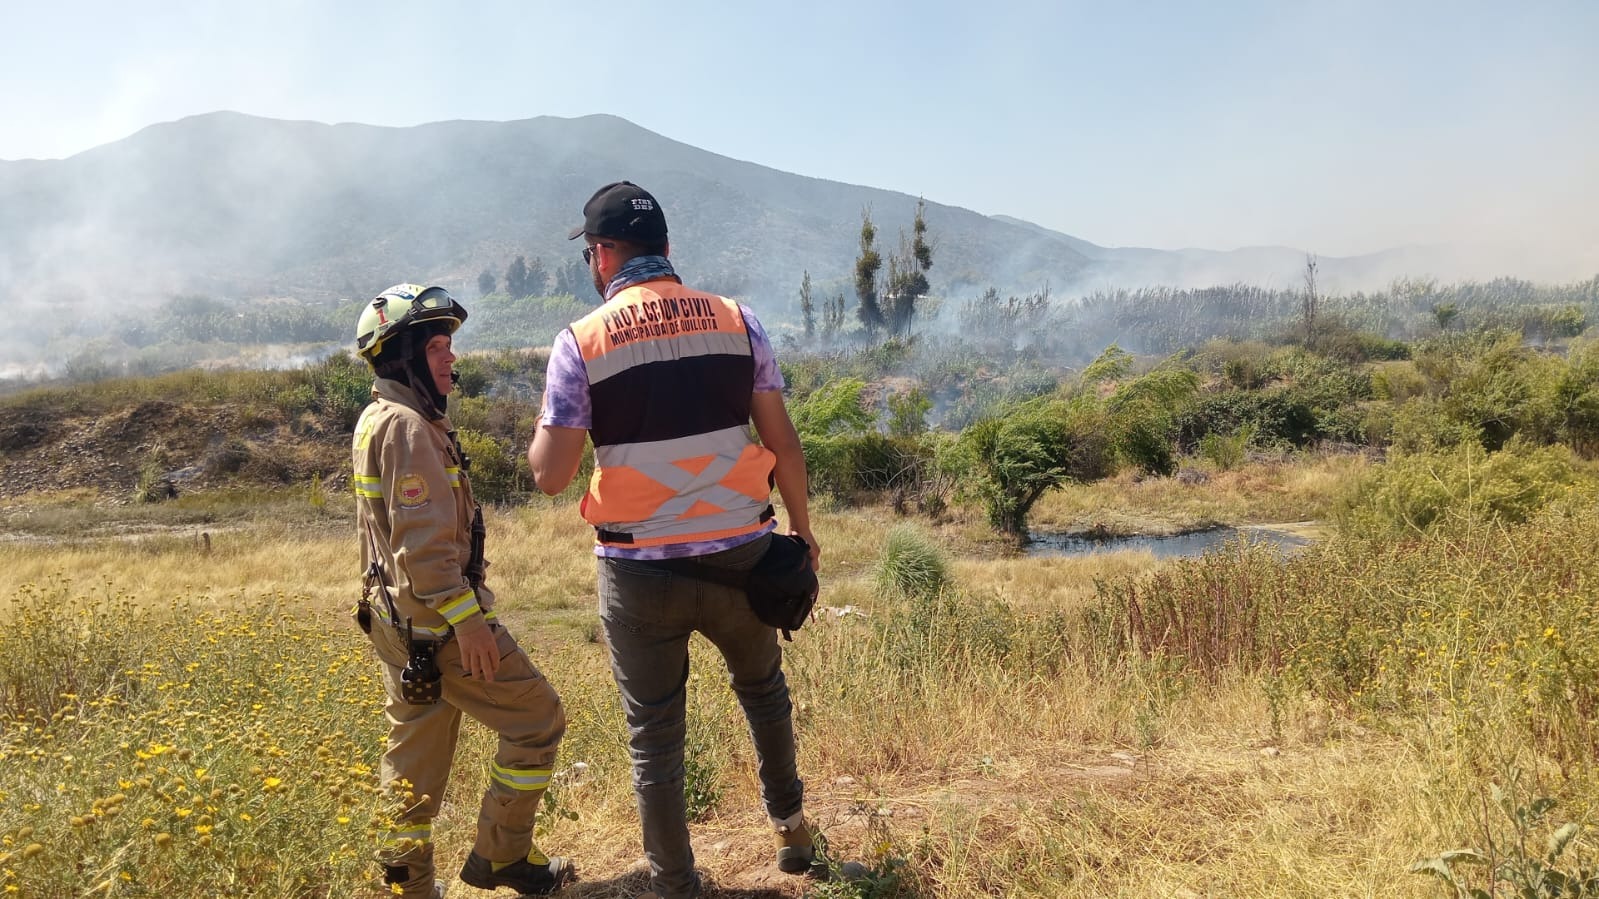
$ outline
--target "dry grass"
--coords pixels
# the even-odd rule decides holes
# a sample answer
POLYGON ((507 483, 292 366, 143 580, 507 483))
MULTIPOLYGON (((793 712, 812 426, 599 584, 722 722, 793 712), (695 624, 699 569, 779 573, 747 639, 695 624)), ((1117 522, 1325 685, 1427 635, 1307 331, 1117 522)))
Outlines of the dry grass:
MULTIPOLYGON (((810 815, 825 828, 839 856, 878 865, 900 859, 917 896, 1200 897, 1439 896, 1435 884, 1405 871, 1417 856, 1460 843, 1472 832, 1469 798, 1492 772, 1464 773, 1449 741, 1405 721, 1374 723, 1303 696, 1270 699, 1259 678, 1238 677, 1207 685, 1136 667, 1096 678, 1070 666, 1047 669, 985 657, 979 633, 915 644, 895 620, 907 607, 875 586, 873 574, 891 520, 883 509, 816 513, 816 530, 825 550, 824 604, 858 611, 821 615, 786 647, 810 815)), ((539 504, 489 515, 490 574, 504 617, 563 695, 571 723, 559 765, 569 769, 554 797, 576 820, 554 819, 540 839, 546 850, 576 857, 583 880, 569 895, 594 898, 628 896, 644 887, 623 725, 597 629, 589 536, 571 505, 539 504)), ((179 595, 247 607, 267 596, 303 609, 342 641, 358 575, 353 530, 336 513, 236 516, 212 525, 210 552, 188 531, 142 540, 50 538, 14 542, 0 580, 3 595, 63 574, 82 590, 125 593, 154 606, 179 595)), ((699 778, 721 796, 693 826, 700 862, 719 896, 801 896, 806 884, 773 871, 747 737, 712 650, 695 642, 690 752, 699 778)), ((1207 488, 1127 480, 1064 491, 1041 502, 1041 519, 1063 529, 1088 521, 1160 522, 1297 520, 1358 463, 1327 458, 1305 466, 1261 465, 1215 476, 1207 488)), ((929 528, 940 543, 974 553, 954 558, 954 578, 964 595, 997 602, 1041 628, 1094 599, 1096 581, 1127 578, 1157 566, 1148 555, 1124 553, 1076 559, 997 557, 968 519, 929 528)), ((492 749, 490 734, 468 727, 437 832, 441 870, 452 876, 470 846, 480 774, 492 749)), ((368 710, 352 711, 348 728, 377 742, 383 723, 368 710)), ((12 839, 19 818, 0 796, 0 828, 12 839)), ((445 877, 454 897, 486 896, 445 877)), ((169 897, 214 894, 201 885, 169 897)), ((240 895, 276 895, 260 883, 240 895)), ((60 895, 40 886, 25 895, 60 895)))
POLYGON ((1028 521, 1033 530, 1065 532, 1100 530, 1111 535, 1177 533, 1218 524, 1232 525, 1294 522, 1326 518, 1331 497, 1369 464, 1360 456, 1328 455, 1296 460, 1254 461, 1231 471, 1210 471, 1206 483, 1185 483, 1176 478, 1141 478, 1130 472, 1089 484, 1071 484, 1040 499, 1028 521))

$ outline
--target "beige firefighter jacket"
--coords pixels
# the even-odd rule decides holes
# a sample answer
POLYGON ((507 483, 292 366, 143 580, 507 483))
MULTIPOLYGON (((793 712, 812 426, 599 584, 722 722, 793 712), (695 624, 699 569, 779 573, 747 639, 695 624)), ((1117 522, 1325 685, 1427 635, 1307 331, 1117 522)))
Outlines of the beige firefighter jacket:
MULTIPOLYGON (((352 447, 353 477, 364 572, 377 555, 402 629, 409 616, 416 639, 444 639, 453 630, 465 633, 480 629, 493 619, 493 594, 485 585, 472 585, 465 574, 471 555, 472 523, 477 507, 447 418, 431 422, 422 412, 413 390, 396 380, 377 378, 372 389, 373 402, 363 410, 355 429, 352 447)), ((392 624, 390 608, 374 584, 368 597, 375 616, 392 624)))

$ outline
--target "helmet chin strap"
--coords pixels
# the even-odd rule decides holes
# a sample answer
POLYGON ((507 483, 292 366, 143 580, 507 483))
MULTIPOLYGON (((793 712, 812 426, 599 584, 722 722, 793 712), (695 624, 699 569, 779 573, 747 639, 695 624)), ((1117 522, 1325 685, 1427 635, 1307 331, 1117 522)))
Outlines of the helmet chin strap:
MULTIPOLYGON (((397 335, 401 342, 397 359, 388 363, 376 372, 380 376, 400 381, 408 385, 416 396, 424 414, 431 420, 438 420, 446 417, 440 401, 446 399, 437 395, 437 389, 430 379, 423 381, 416 370, 414 360, 416 345, 410 328, 397 335)), ((452 383, 459 377, 452 371, 452 383)))

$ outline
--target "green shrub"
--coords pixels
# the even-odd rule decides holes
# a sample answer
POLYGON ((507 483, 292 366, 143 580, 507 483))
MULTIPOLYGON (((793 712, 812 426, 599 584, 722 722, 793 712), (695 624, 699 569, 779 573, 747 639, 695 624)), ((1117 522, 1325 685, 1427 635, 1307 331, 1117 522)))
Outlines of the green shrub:
POLYGON ((1104 349, 1096 359, 1083 369, 1080 379, 1085 383, 1113 382, 1126 376, 1131 369, 1133 357, 1113 342, 1104 349))
POLYGON ((858 435, 849 435, 843 438, 851 471, 851 487, 866 490, 880 490, 889 489, 913 479, 919 461, 916 455, 914 441, 891 438, 875 432, 868 432, 858 435))
POLYGON ((505 503, 524 499, 529 488, 530 481, 524 456, 496 438, 475 430, 461 429, 456 433, 462 449, 470 461, 469 477, 474 497, 481 502, 505 503))
POLYGON ((1388 439, 1394 451, 1413 454, 1443 450, 1470 443, 1480 445, 1480 431, 1475 426, 1455 419, 1440 402, 1430 397, 1425 397, 1392 406, 1388 424, 1388 439))
POLYGON ((889 433, 896 437, 914 437, 926 431, 927 427, 926 416, 932 405, 924 390, 919 387, 899 393, 895 393, 888 398, 889 420, 889 433))
POLYGON ((1103 477, 1111 471, 1113 447, 1105 413, 1091 398, 1083 397, 1070 402, 1040 399, 1001 408, 995 415, 979 422, 961 433, 962 458, 956 463, 971 476, 966 486, 984 503, 990 522, 1003 533, 1018 537, 1025 535, 1025 520, 1032 506, 1045 492, 1071 479, 1087 481, 1103 477))
POLYGON ((877 566, 876 579, 879 590, 896 592, 904 597, 930 597, 943 591, 950 581, 949 563, 940 546, 918 529, 908 524, 900 524, 892 528, 887 536, 882 557, 877 566))
POLYGON ((1588 342, 1581 342, 1571 348, 1566 365, 1556 382, 1554 403, 1561 422, 1561 439, 1575 450, 1587 456, 1599 454, 1599 348, 1588 342))
POLYGON ((1407 361, 1398 361, 1378 364, 1371 369, 1372 392, 1375 398, 1397 402, 1402 402, 1423 394, 1427 387, 1427 382, 1417 370, 1415 365, 1407 361))
POLYGON ((919 441, 907 438, 893 438, 871 431, 802 437, 802 448, 806 459, 811 488, 814 492, 830 494, 839 499, 846 499, 856 493, 866 491, 894 491, 907 495, 922 492, 922 483, 932 469, 931 452, 919 441))
POLYGON ((367 363, 348 353, 338 353, 304 371, 316 394, 316 411, 345 431, 352 431, 361 411, 370 402, 373 375, 367 363))
POLYGON ((1555 438, 1560 421, 1554 398, 1564 365, 1559 359, 1523 345, 1520 335, 1507 329, 1465 334, 1447 334, 1423 344, 1416 353, 1417 370, 1429 380, 1429 391, 1447 418, 1474 430, 1487 449, 1498 449, 1518 433, 1542 444, 1555 438))
POLYGON ((1251 358, 1235 358, 1224 361, 1221 373, 1229 385, 1236 389, 1249 390, 1258 389, 1264 385, 1266 377, 1258 360, 1251 358))
POLYGON ((1121 457, 1145 473, 1160 476, 1169 476, 1176 471, 1176 453, 1172 438, 1169 418, 1162 414, 1135 417, 1122 421, 1116 435, 1116 448, 1121 457))
POLYGON ((1222 471, 1229 471, 1239 466, 1244 461, 1248 449, 1253 439, 1255 430, 1252 425, 1245 425, 1228 435, 1211 432, 1200 439, 1199 447, 1200 455, 1222 471))
POLYGON ((1246 425, 1254 428, 1257 441, 1264 444, 1285 443, 1295 446, 1306 446, 1317 436, 1316 412, 1288 388, 1277 387, 1259 391, 1230 391, 1205 397, 1176 415, 1177 443, 1185 451, 1193 451, 1204 436, 1212 432, 1235 433, 1246 425))
POLYGON ((1448 450, 1414 453, 1395 453, 1386 465, 1374 468, 1360 479, 1338 503, 1333 516, 1341 530, 1348 533, 1399 535, 1424 531, 1449 514, 1473 521, 1498 522, 1523 522, 1554 499, 1565 494, 1575 477, 1570 451, 1563 447, 1530 447, 1517 440, 1501 452, 1488 453, 1475 443, 1464 443, 1448 450))
POLYGON ((483 396, 493 379, 493 373, 485 358, 479 355, 468 355, 457 358, 454 367, 457 376, 456 393, 463 398, 477 398, 483 396))
POLYGON ((1176 412, 1189 404, 1197 391, 1199 379, 1196 372, 1167 364, 1120 387, 1107 403, 1116 451, 1122 458, 1149 474, 1170 475, 1176 468, 1175 438, 1177 433, 1176 412))
POLYGON ((844 378, 820 386, 807 396, 790 404, 790 416, 801 438, 863 431, 871 426, 872 420, 862 400, 865 383, 858 378, 844 378))
POLYGON ((1577 839, 1584 827, 1574 820, 1557 826, 1549 819, 1557 801, 1546 796, 1523 800, 1522 772, 1512 769, 1506 778, 1506 785, 1491 784, 1493 805, 1503 812, 1503 817, 1483 824, 1483 849, 1452 850, 1414 863, 1410 872, 1436 877, 1455 890, 1456 897, 1494 897, 1501 883, 1508 887, 1506 895, 1536 899, 1592 899, 1599 896, 1599 858, 1577 839), (1473 886, 1478 880, 1457 867, 1461 865, 1482 867, 1487 890, 1473 886))

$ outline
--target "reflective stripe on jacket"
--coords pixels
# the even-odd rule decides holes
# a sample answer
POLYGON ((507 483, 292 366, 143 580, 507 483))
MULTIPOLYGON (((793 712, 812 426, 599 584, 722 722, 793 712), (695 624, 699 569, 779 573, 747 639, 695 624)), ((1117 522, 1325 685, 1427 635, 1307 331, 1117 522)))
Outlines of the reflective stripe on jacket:
MULTIPOLYGON (((373 386, 373 402, 362 411, 352 441, 353 485, 356 496, 358 529, 365 569, 376 552, 398 613, 401 628, 409 617, 417 637, 444 638, 453 629, 464 632, 482 627, 492 618, 493 594, 485 585, 474 589, 464 573, 471 557, 473 515, 477 507, 446 420, 429 421, 408 385, 379 377, 373 386)), ((381 596, 372 596, 373 609, 383 621, 391 621, 387 604, 381 596)))
POLYGON ((755 367, 749 335, 738 305, 730 299, 691 290, 668 279, 628 287, 570 327, 587 371, 593 415, 590 432, 595 448, 595 470, 581 508, 601 544, 638 547, 716 540, 759 531, 767 518, 775 456, 755 441, 749 424, 755 367))

